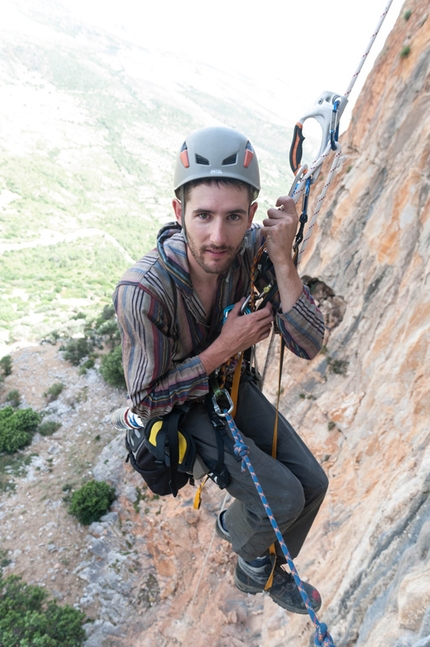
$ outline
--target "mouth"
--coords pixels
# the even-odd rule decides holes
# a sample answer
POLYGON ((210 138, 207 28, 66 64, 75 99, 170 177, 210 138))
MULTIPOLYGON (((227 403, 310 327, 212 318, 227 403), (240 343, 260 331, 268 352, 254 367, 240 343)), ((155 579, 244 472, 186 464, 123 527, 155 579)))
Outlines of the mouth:
POLYGON ((225 255, 229 253, 229 249, 227 248, 222 249, 206 248, 203 252, 208 254, 214 259, 220 259, 225 257, 225 255))

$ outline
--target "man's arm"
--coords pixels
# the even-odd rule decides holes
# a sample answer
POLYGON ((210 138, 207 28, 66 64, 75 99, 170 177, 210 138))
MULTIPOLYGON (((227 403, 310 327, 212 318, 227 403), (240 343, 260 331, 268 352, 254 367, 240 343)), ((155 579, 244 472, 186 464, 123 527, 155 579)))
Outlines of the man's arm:
POLYGON ((306 359, 312 359, 321 349, 324 337, 324 319, 308 290, 303 285, 293 261, 292 250, 298 224, 298 218, 294 202, 289 196, 279 197, 276 204, 277 208, 268 209, 268 217, 264 220, 262 232, 266 239, 266 248, 274 267, 281 305, 282 312, 278 312, 276 321, 288 348, 295 354, 306 359))
POLYGON ((124 372, 129 396, 133 404, 134 409, 144 420, 166 414, 176 405, 182 404, 188 399, 197 398, 207 393, 209 389, 208 377, 199 356, 187 357, 182 361, 174 363, 172 359, 175 342, 169 335, 166 321, 172 316, 165 307, 151 294, 143 288, 135 285, 119 285, 115 291, 114 302, 121 334, 124 372))

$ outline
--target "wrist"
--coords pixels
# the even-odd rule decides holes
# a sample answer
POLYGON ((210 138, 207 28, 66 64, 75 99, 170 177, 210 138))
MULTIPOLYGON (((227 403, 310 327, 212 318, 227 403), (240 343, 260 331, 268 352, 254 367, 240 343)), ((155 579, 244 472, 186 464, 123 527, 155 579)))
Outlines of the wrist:
POLYGON ((218 337, 210 346, 199 354, 199 358, 208 376, 228 360, 234 353, 225 348, 223 344, 219 342, 220 338, 218 337))

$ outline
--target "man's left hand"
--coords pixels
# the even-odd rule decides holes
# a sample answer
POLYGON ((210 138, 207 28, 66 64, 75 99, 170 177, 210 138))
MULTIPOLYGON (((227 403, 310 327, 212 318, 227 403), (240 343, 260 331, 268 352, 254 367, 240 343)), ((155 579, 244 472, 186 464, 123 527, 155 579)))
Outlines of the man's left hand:
POLYGON ((292 263, 292 249, 298 225, 298 217, 295 205, 293 199, 288 196, 284 196, 277 198, 276 207, 270 208, 267 213, 268 217, 263 220, 263 227, 262 232, 266 239, 266 248, 271 260, 275 266, 292 263))

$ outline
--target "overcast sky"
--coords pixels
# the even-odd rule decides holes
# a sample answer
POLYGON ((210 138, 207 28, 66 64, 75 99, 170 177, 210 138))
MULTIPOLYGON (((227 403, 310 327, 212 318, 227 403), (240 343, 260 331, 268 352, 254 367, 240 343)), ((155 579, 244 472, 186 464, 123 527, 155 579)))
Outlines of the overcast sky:
MULTIPOLYGON (((150 3, 131 0, 57 0, 68 7, 74 14, 99 27, 118 30, 145 47, 177 52, 181 51, 198 60, 222 69, 233 69, 275 86, 279 84, 280 93, 287 93, 297 105, 297 120, 324 90, 344 94, 383 12, 389 4, 388 0, 308 0, 304 2, 288 0, 218 0, 202 2, 202 0, 156 0, 150 3)), ((354 103, 367 73, 400 12, 404 0, 393 0, 388 15, 371 51, 371 55, 351 94, 350 103, 354 103)))

